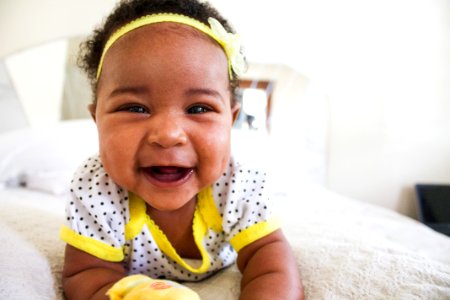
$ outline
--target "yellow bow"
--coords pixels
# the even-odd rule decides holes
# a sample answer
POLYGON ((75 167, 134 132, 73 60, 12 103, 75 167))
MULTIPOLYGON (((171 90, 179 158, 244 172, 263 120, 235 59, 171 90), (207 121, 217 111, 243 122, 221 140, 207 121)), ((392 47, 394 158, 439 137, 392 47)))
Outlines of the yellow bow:
POLYGON ((208 20, 212 31, 216 36, 216 40, 221 44, 225 51, 229 60, 230 65, 233 71, 238 75, 242 75, 247 69, 247 65, 244 54, 242 52, 241 42, 240 35, 227 32, 220 22, 214 18, 209 17, 208 20))

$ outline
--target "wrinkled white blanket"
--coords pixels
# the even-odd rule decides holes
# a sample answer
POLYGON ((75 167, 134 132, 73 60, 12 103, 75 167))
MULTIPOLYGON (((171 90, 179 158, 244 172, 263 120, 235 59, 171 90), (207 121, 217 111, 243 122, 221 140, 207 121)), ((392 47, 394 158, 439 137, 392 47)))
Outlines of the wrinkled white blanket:
MULTIPOLYGON (((344 198, 317 188, 305 187, 301 193, 294 196, 278 195, 275 199, 284 223, 284 230, 293 248, 302 277, 307 299, 450 299, 450 239, 429 229, 421 224, 391 211, 344 198)), ((63 199, 43 193, 22 189, 7 189, 0 191, 0 267, 2 271, 0 277, 0 299, 63 299, 60 283, 64 245, 57 237, 63 214, 63 199)), ((199 292, 202 299, 238 299, 240 275, 236 268, 232 267, 202 282, 186 284, 199 292)))

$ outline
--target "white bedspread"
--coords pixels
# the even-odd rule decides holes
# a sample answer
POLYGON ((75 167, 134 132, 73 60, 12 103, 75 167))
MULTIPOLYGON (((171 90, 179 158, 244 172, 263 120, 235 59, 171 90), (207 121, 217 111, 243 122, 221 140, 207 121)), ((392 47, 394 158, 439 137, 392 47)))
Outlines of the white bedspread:
MULTIPOLYGON (((284 223, 284 230, 293 248, 302 277, 307 299, 450 299, 450 238, 435 232, 415 221, 388 210, 344 198, 316 187, 297 187, 301 192, 295 195, 279 195, 274 198, 284 223)), ((2 244, 0 256, 0 299, 63 299, 60 284, 64 245, 58 238, 58 232, 63 216, 64 199, 45 193, 23 189, 0 189, 0 240, 2 244)), ((232 267, 205 281, 187 284, 198 292, 203 299, 238 299, 240 275, 236 268, 232 267)))

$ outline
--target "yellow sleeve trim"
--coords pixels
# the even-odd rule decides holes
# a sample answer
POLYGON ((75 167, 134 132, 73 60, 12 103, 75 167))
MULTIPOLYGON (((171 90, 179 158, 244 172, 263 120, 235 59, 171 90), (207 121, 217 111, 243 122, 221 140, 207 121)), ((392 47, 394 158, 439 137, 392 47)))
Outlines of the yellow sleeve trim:
POLYGON ((267 221, 261 222, 247 228, 236 235, 229 242, 238 253, 241 249, 255 241, 273 232, 281 227, 280 220, 274 218, 267 221))
POLYGON ((107 261, 118 262, 122 261, 124 258, 123 250, 118 248, 113 247, 97 240, 92 238, 80 235, 69 228, 63 225, 60 230, 60 238, 64 241, 72 246, 90 254, 99 258, 107 261))

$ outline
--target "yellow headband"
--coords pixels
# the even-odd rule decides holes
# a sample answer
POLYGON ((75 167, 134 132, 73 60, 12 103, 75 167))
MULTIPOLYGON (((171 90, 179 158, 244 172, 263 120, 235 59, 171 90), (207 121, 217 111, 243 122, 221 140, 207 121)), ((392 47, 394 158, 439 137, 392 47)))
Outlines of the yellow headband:
POLYGON ((180 14, 164 13, 159 14, 147 15, 139 18, 125 25, 112 34, 106 43, 100 59, 97 71, 97 81, 100 76, 105 55, 109 49, 120 37, 133 30, 146 25, 164 22, 172 22, 187 25, 196 29, 206 34, 218 42, 223 49, 227 57, 230 80, 232 77, 232 71, 239 75, 245 72, 247 65, 243 54, 241 50, 240 40, 239 35, 227 32, 217 20, 213 18, 209 18, 208 20, 210 27, 197 20, 180 14))

